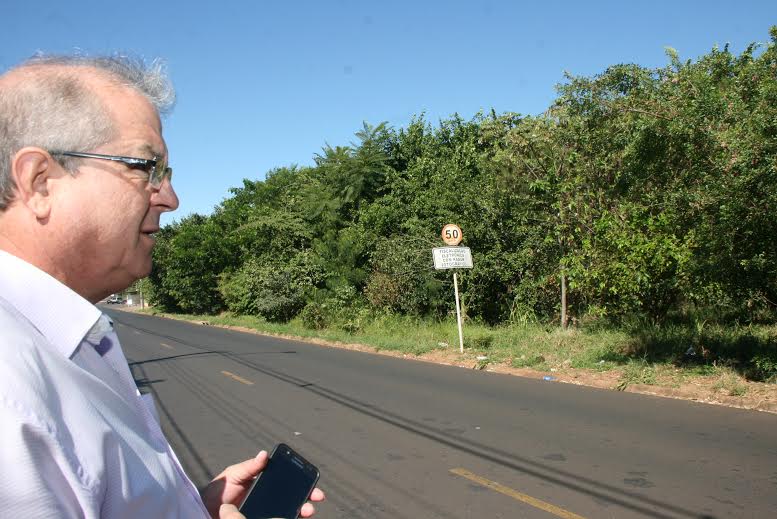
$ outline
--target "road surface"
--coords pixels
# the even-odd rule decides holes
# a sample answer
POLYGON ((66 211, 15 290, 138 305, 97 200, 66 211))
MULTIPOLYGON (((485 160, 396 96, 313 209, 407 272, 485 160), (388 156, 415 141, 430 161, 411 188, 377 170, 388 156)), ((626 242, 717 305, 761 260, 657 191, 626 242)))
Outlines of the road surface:
POLYGON ((291 445, 319 467, 328 502, 318 505, 318 518, 449 518, 670 518, 777 517, 777 415, 503 375, 296 342, 104 308, 113 318, 139 389, 154 394, 164 430, 192 479, 201 486, 227 465, 247 458, 282 441, 291 445))

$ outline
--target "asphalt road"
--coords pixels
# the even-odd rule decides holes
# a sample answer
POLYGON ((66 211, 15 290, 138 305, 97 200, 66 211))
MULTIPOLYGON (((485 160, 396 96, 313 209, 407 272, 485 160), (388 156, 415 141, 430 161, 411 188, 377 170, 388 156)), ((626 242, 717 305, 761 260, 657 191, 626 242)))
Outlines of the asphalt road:
POLYGON ((331 348, 106 309, 117 324, 117 330, 139 388, 154 393, 165 432, 192 479, 201 486, 228 464, 246 459, 282 441, 291 445, 319 467, 327 502, 318 506, 318 518, 622 518, 777 517, 777 415, 522 378, 331 348))

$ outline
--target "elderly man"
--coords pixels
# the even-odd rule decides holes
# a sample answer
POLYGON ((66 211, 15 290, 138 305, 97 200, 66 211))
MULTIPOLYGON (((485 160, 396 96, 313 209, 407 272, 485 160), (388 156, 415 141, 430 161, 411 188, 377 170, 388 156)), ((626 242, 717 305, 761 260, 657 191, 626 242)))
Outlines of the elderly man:
MULTIPOLYGON (((220 517, 240 517, 236 508, 253 479, 266 466, 267 454, 227 468, 200 495, 183 470, 159 426, 151 403, 139 394, 111 323, 93 304, 150 273, 152 248, 161 213, 178 208, 159 115, 171 107, 175 94, 159 66, 146 67, 125 58, 60 58, 36 58, 0 76, 0 508, 4 517, 165 518, 220 517)), ((309 502, 302 507, 303 518, 314 514, 309 502)), ((310 500, 321 501, 324 495, 316 488, 310 500)))

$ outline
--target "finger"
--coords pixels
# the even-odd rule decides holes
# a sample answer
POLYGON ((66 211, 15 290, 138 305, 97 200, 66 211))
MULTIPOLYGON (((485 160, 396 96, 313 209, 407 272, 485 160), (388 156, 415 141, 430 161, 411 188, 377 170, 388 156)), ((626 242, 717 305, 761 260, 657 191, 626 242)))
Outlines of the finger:
POLYGON ((315 514, 315 508, 311 503, 307 502, 302 507, 301 506, 300 517, 305 518, 311 517, 311 516, 315 514))
POLYGON ((311 501, 317 502, 325 500, 325 496, 324 492, 320 489, 316 487, 311 493, 309 500, 311 501))
POLYGON ((245 516, 241 514, 235 505, 229 504, 222 504, 219 510, 219 519, 245 519, 245 516))
POLYGON ((248 482, 252 480, 266 467, 268 458, 267 452, 263 450, 254 458, 228 467, 224 472, 230 482, 240 484, 248 482))

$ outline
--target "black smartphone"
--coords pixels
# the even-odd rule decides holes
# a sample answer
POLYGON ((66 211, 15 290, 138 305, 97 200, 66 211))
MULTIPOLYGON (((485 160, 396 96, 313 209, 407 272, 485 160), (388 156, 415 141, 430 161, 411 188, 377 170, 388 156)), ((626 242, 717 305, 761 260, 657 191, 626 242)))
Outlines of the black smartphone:
POLYGON ((260 473, 240 507, 240 511, 248 519, 298 519, 301 507, 307 501, 319 478, 319 472, 317 468, 306 460, 287 445, 282 443, 277 445, 270 456, 266 468, 260 473))

